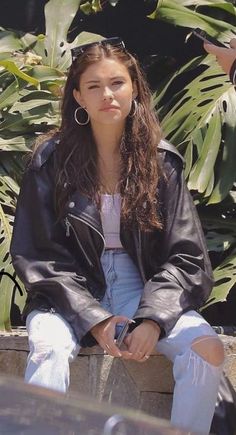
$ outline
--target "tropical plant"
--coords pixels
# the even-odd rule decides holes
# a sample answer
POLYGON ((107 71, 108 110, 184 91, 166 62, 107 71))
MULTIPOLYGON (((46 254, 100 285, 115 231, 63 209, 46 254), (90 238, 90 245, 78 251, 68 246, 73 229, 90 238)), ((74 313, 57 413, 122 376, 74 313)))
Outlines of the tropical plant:
POLYGON ((46 31, 45 35, 22 34, 21 32, 12 32, 1 29, 0 34, 0 107, 1 112, 0 125, 0 225, 0 308, 0 330, 10 329, 10 315, 12 303, 21 308, 23 306, 26 294, 22 285, 22 295, 14 283, 15 275, 12 265, 9 250, 16 202, 19 191, 19 185, 25 163, 25 157, 30 151, 36 136, 58 126, 60 119, 59 103, 62 89, 66 78, 66 72, 71 62, 70 49, 81 44, 101 39, 100 35, 83 32, 70 43, 67 39, 70 26, 80 5, 80 0, 59 0, 60 6, 58 8, 58 0, 50 0, 45 7, 45 17, 46 31))
MULTIPOLYGON (((1 155, 0 170, 0 277, 1 281, 0 304, 0 329, 10 329, 10 310, 12 299, 21 308, 24 302, 25 292, 20 296, 9 276, 14 276, 9 253, 9 247, 15 208, 25 156, 30 150, 36 136, 58 125, 59 121, 59 101, 67 70, 70 64, 70 48, 77 45, 98 40, 101 36, 83 32, 70 43, 68 41, 69 30, 74 17, 79 7, 86 13, 97 13, 107 4, 116 5, 119 0, 49 0, 45 7, 45 16, 46 30, 45 35, 20 34, 20 32, 0 31, 0 105, 1 114, 0 123, 0 151, 1 155)), ((236 94, 228 79, 210 56, 201 56, 190 61, 161 82, 154 93, 153 102, 160 118, 165 136, 176 145, 185 158, 186 162, 185 175, 199 210, 206 234, 209 251, 214 254, 213 259, 216 284, 208 304, 225 299, 236 282, 236 224, 233 218, 235 212, 236 195, 235 172, 234 167, 236 148, 234 144, 236 121, 235 112, 236 94), (180 90, 179 83, 184 84, 180 90)), ((225 42, 236 34, 236 28, 231 24, 235 18, 236 9, 233 2, 218 0, 160 0, 156 3, 151 0, 144 0, 151 12, 150 19, 160 20, 173 24, 173 36, 176 26, 186 27, 186 33, 191 34, 191 28, 200 27, 225 42)))
MULTIPOLYGON (((201 218, 206 234, 209 251, 216 253, 222 252, 221 263, 216 266, 214 271, 215 281, 215 287, 206 306, 219 301, 225 301, 230 290, 236 283, 236 221, 231 218, 236 211, 235 180, 235 171, 236 149, 235 145, 236 129, 236 118, 235 114, 236 100, 236 94, 235 89, 211 55, 195 58, 166 80, 154 95, 154 102, 161 120, 164 133, 169 140, 174 143, 184 156, 186 162, 185 173, 189 188, 192 192, 196 203, 207 206, 199 208, 201 218), (183 88, 167 99, 170 87, 177 81, 186 83, 183 88)), ((192 29, 198 26, 226 44, 236 33, 236 27, 230 23, 235 20, 236 8, 231 2, 227 2, 208 0, 197 1, 193 0, 179 0, 178 3, 172 0, 162 0, 157 3, 156 9, 149 17, 192 29), (224 16, 224 20, 219 19, 219 12, 224 16)))
POLYGON ((119 0, 91 0, 89 1, 85 0, 81 2, 80 8, 83 13, 87 15, 94 13, 101 12, 105 4, 108 3, 112 6, 116 6, 119 0))

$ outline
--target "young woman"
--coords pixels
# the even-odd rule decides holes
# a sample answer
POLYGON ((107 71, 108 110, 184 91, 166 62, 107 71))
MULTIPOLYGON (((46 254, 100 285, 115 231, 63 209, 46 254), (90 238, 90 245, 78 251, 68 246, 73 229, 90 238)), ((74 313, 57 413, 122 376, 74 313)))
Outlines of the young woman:
POLYGON ((72 63, 65 88, 62 109, 62 123, 59 131, 38 147, 25 174, 18 202, 11 251, 15 269, 28 290, 28 296, 24 312, 29 338, 30 351, 25 378, 29 382, 66 392, 69 382, 69 361, 75 357, 80 347, 98 344, 111 356, 144 362, 155 348, 174 362, 175 387, 171 421, 177 427, 204 433, 208 433, 213 415, 224 355, 222 345, 214 331, 196 311, 206 300, 212 288, 212 273, 198 217, 184 180, 183 160, 174 147, 161 139, 159 125, 150 104, 150 93, 136 60, 127 52, 120 38, 113 38, 74 49, 72 63), (126 319, 134 319, 122 350, 115 344, 120 327, 126 319))

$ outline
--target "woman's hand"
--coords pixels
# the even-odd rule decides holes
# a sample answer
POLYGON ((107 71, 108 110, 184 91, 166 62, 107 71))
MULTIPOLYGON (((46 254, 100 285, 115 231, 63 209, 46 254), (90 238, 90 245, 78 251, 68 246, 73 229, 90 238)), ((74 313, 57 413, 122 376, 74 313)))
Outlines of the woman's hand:
POLYGON ((99 323, 93 327, 90 331, 98 343, 106 353, 112 356, 117 357, 123 357, 130 360, 131 356, 127 350, 121 350, 117 347, 114 339, 116 330, 116 324, 120 323, 124 323, 128 318, 124 316, 113 316, 99 323))
POLYGON ((146 361, 156 346, 159 339, 160 333, 161 331, 159 325, 155 322, 146 318, 142 323, 133 330, 124 340, 124 342, 128 349, 128 352, 133 356, 129 356, 129 358, 137 361, 142 362, 146 361))
POLYGON ((216 56, 217 61, 225 73, 229 74, 231 67, 233 63, 236 58, 236 38, 232 38, 230 42, 230 48, 226 48, 220 47, 217 46, 212 44, 204 43, 204 48, 208 53, 216 56))

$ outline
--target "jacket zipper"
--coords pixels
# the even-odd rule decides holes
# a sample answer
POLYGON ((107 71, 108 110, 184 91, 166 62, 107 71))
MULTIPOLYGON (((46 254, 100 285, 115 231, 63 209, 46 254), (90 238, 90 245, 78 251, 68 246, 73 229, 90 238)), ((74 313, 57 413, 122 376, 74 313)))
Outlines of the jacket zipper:
POLYGON ((67 217, 66 217, 65 221, 66 227, 66 237, 69 237, 70 235, 70 228, 71 228, 73 232, 77 242, 85 257, 87 261, 90 266, 90 267, 94 267, 93 263, 92 262, 88 256, 81 243, 74 228, 70 222, 69 221, 67 217))
MULTIPOLYGON (((67 238, 69 236, 70 228, 71 227, 75 235, 76 239, 88 262, 92 267, 94 266, 80 242, 77 236, 76 232, 73 227, 71 223, 69 222, 68 218, 65 219, 66 227, 66 234, 67 238)), ((68 215, 82 222, 87 225, 100 235, 100 236, 102 239, 103 245, 103 247, 102 256, 105 250, 105 240, 103 235, 94 227, 86 221, 70 213, 68 215)))

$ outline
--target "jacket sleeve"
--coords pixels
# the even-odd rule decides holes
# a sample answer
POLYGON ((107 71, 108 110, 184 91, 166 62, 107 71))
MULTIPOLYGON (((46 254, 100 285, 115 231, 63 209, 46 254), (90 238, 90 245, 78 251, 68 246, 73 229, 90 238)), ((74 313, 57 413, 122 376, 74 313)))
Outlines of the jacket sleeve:
POLYGON ((185 182, 182 164, 179 159, 173 166, 166 184, 162 201, 166 218, 163 237, 161 241, 160 249, 165 251, 164 261, 158 269, 153 277, 146 282, 139 307, 134 317, 135 319, 148 318, 157 322, 161 328, 162 336, 167 335, 173 327, 178 319, 183 313, 192 309, 197 310, 202 306, 208 297, 212 289, 213 283, 212 270, 200 222, 190 194, 188 190, 185 182))
POLYGON ((59 313, 70 323, 80 344, 82 339, 94 325, 111 316, 90 293, 78 262, 67 247, 68 242, 65 236, 65 230, 62 223, 58 222, 54 209, 54 190, 52 170, 48 171, 47 162, 38 170, 29 168, 24 176, 18 200, 12 239, 10 250, 14 267, 16 272, 28 291, 27 302, 40 310, 40 305, 54 308, 59 313))

